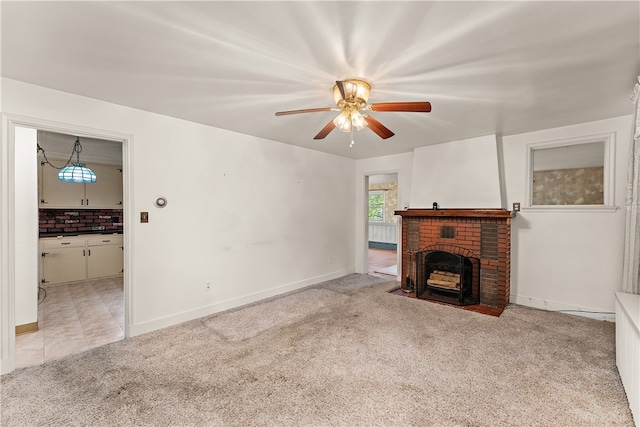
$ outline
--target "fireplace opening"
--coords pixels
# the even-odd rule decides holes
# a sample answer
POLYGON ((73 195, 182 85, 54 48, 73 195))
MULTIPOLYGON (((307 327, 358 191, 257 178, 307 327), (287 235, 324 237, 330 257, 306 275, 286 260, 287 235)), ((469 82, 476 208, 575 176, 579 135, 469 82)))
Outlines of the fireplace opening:
POLYGON ((480 260, 477 258, 440 250, 427 250, 416 253, 416 297, 419 298, 460 305, 473 305, 479 303, 480 273, 480 260))

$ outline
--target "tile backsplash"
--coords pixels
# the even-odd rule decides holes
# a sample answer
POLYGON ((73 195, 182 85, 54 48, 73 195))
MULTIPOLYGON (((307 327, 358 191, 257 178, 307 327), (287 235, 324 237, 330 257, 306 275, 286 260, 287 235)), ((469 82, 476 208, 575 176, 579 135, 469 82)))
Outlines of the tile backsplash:
POLYGON ((123 211, 112 209, 81 209, 77 210, 69 209, 39 209, 39 231, 40 235, 55 235, 56 233, 93 232, 117 232, 122 230, 123 226, 123 211))

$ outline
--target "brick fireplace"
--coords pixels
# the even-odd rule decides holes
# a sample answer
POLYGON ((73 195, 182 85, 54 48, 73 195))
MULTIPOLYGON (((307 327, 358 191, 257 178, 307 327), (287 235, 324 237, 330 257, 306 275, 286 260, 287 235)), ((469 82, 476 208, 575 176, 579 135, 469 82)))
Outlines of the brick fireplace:
MULTIPOLYGON (((495 309, 499 315, 509 302, 510 284, 510 232, 511 212, 501 209, 408 209, 394 213, 402 217, 402 272, 399 278, 405 291, 416 292, 416 297, 459 305, 468 300, 473 302, 468 303, 495 309), (445 253, 472 261, 479 266, 471 269, 477 277, 467 280, 474 283, 465 293, 469 298, 455 295, 451 290, 428 286, 424 261, 432 253, 445 253)), ((438 279, 444 279, 453 273, 438 271, 438 279)))

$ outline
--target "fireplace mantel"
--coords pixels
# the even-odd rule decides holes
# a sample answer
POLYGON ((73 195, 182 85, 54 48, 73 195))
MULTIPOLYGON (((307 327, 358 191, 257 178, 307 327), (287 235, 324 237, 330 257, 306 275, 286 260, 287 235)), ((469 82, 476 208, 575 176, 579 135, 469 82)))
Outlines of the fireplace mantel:
POLYGON ((475 209, 465 208, 443 209, 423 209, 413 208, 415 209, 397 210, 393 214, 403 217, 464 217, 487 218, 508 218, 514 216, 513 212, 498 208, 492 209, 475 209))

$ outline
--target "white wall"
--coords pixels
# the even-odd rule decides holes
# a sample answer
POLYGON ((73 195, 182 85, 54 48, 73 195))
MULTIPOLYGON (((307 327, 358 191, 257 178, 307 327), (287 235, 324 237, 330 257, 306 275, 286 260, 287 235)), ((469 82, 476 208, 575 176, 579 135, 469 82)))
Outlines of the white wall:
POLYGON ((578 310, 610 313, 614 311, 614 293, 621 290, 625 211, 625 190, 627 183, 627 162, 631 130, 631 115, 611 119, 523 134, 503 137, 506 188, 508 207, 514 202, 521 202, 523 206, 526 198, 525 187, 527 159, 526 144, 615 132, 615 185, 614 204, 621 208, 614 212, 566 211, 549 211, 523 210, 512 221, 512 244, 511 301, 525 305, 556 310, 578 310))
POLYGON ((413 208, 432 208, 434 201, 442 208, 502 208, 501 194, 498 140, 495 135, 488 135, 469 139, 425 146, 415 149, 413 160, 413 172, 410 202, 413 208))
MULTIPOLYGON (((2 113, 45 120, 78 128, 107 131, 132 136, 125 149, 125 213, 133 213, 125 221, 125 276, 130 285, 129 327, 133 335, 353 272, 354 265, 354 161, 344 158, 223 130, 10 80, 2 79, 2 113), (166 209, 156 209, 152 203, 160 194, 169 200, 166 209), (137 222, 141 210, 150 212, 148 225, 137 222), (207 282, 212 283, 213 291, 204 291, 207 282)), ((10 141, 3 136, 3 154, 10 141)), ((16 167, 29 167, 35 175, 35 165, 20 165, 16 167)))

